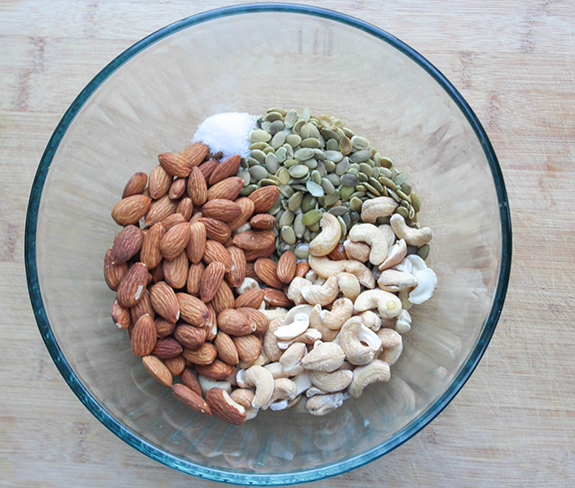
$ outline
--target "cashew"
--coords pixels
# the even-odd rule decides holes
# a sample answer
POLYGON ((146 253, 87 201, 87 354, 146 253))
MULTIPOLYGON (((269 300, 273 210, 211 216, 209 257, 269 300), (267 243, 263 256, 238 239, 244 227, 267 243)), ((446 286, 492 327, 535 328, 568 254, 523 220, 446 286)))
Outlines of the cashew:
POLYGON ((309 316, 304 313, 300 313, 295 315, 293 322, 287 325, 281 326, 274 331, 274 335, 281 341, 286 341, 291 340, 301 335, 308 329, 309 325, 309 316))
POLYGON ((319 286, 317 285, 307 286, 301 289, 301 293, 307 302, 313 305, 319 304, 324 306, 332 303, 336 298, 339 292, 339 288, 337 282, 337 278, 331 275, 323 285, 319 286))
POLYGON ((374 224, 356 224, 350 229, 349 237, 351 241, 358 242, 358 241, 367 243, 371 249, 369 259, 371 264, 380 265, 384 260, 388 251, 388 242, 386 237, 374 224))
POLYGON ((273 362, 264 366, 272 375, 275 379, 281 378, 285 378, 289 376, 288 373, 285 372, 283 367, 281 363, 277 362, 273 362))
POLYGON ((252 407, 257 408, 261 408, 267 405, 269 402, 273 393, 274 387, 274 380, 272 374, 267 370, 261 366, 253 366, 246 370, 243 379, 247 385, 255 388, 255 394, 252 403, 252 407))
POLYGON ((278 346, 278 339, 274 333, 285 321, 281 318, 276 318, 270 322, 268 329, 265 333, 263 341, 263 349, 266 355, 270 361, 278 361, 281 356, 283 352, 278 346))
POLYGON ((352 316, 353 310, 353 302, 346 298, 341 298, 333 302, 331 311, 323 310, 320 313, 320 320, 322 324, 332 330, 339 330, 348 319, 352 316))
POLYGON ((405 240, 408 245, 420 247, 431 241, 432 237, 432 232, 430 228, 426 227, 419 229, 409 227, 405 222, 404 217, 398 214, 394 214, 390 219, 390 223, 395 234, 399 238, 405 240))
POLYGON ((342 294, 354 302, 361 291, 361 288, 358 280, 356 276, 349 273, 344 272, 340 273, 336 276, 338 280, 338 285, 342 294))
POLYGON ((242 369, 238 369, 236 375, 236 382, 238 387, 245 389, 249 389, 251 385, 246 384, 244 380, 246 370, 242 369))
POLYGON ((368 365, 357 367, 353 373, 353 378, 348 390, 349 393, 352 397, 357 398, 361 397, 364 389, 369 385, 375 382, 382 381, 382 382, 389 381, 390 377, 390 370, 389 366, 386 362, 379 360, 375 360, 368 365))
POLYGON ((401 342, 395 347, 384 348, 382 353, 379 358, 388 364, 393 365, 399 358, 403 350, 403 342, 401 342))
POLYGON ((197 375, 201 390, 204 395, 212 388, 219 388, 223 389, 228 393, 232 392, 232 387, 230 382, 226 381, 219 381, 208 378, 199 374, 197 375))
POLYGON ((319 330, 312 328, 308 328, 304 333, 291 340, 287 341, 278 341, 278 347, 283 350, 287 349, 291 344, 297 342, 301 342, 305 344, 314 344, 318 340, 322 338, 322 334, 319 330))
POLYGON ((402 336, 396 331, 390 328, 384 328, 377 332, 378 337, 381 341, 381 348, 385 349, 399 346, 402 342, 402 336))
POLYGON ((309 253, 314 256, 325 256, 334 250, 340 240, 342 231, 338 219, 332 214, 328 212, 323 214, 320 222, 320 226, 322 230, 318 236, 309 243, 309 253))
POLYGON ((288 408, 288 404, 289 404, 287 399, 283 399, 285 400, 279 400, 270 404, 269 408, 273 411, 279 411, 288 408))
POLYGON ((371 311, 366 311, 360 315, 362 319, 363 325, 375 332, 377 332, 381 328, 382 322, 381 318, 378 315, 371 311))
POLYGON ((387 238, 388 248, 394 245, 394 244, 396 240, 396 236, 392 228, 389 224, 382 224, 384 225, 379 225, 378 228, 386 237, 387 238))
POLYGON ((265 355, 261 353, 256 359, 249 361, 241 361, 237 364, 238 368, 243 369, 247 369, 254 365, 261 366, 265 365, 269 361, 265 355))
POLYGON ((314 306, 307 304, 302 304, 291 308, 287 314, 285 315, 283 325, 287 325, 291 324, 294 320, 295 316, 299 314, 305 314, 309 316, 314 306))
POLYGON ((349 240, 345 240, 343 244, 348 258, 364 263, 368 260, 371 249, 368 245, 360 242, 353 242, 349 240))
POLYGON ((318 274, 312 269, 311 269, 305 274, 304 278, 312 282, 312 283, 316 281, 318 278, 318 274))
POLYGON ((302 397, 301 395, 297 395, 296 398, 288 402, 286 409, 292 408, 293 407, 297 405, 300 401, 302 397))
POLYGON ((306 397, 309 398, 310 398, 316 395, 322 395, 327 393, 318 388, 314 386, 313 386, 307 390, 306 393, 306 397))
POLYGON ((304 369, 301 361, 307 352, 306 344, 301 343, 294 343, 283 353, 279 360, 283 367, 285 372, 290 376, 295 376, 301 373, 304 369))
POLYGON ((378 217, 386 217, 392 215, 398 205, 391 197, 379 197, 364 201, 361 211, 361 221, 368 223, 375 223, 378 217))
POLYGON ((322 390, 329 393, 340 391, 348 387, 353 378, 353 372, 349 370, 337 370, 333 372, 312 371, 308 371, 309 377, 313 385, 322 390))
POLYGON ((379 348, 381 341, 378 342, 377 337, 374 332, 366 328, 362 329, 362 322, 361 317, 357 316, 348 320, 343 326, 339 335, 339 343, 343 351, 348 362, 354 365, 365 365, 372 361, 376 352, 379 348), (363 345, 362 339, 368 343, 363 345), (375 341, 370 334, 375 335, 375 341), (362 331, 362 337, 359 336, 362 331))
POLYGON ((344 352, 340 346, 331 342, 322 343, 306 354, 302 360, 303 367, 307 370, 330 372, 337 370, 343 363, 345 359, 345 355, 344 352))
POLYGON ((255 394, 254 394, 253 390, 246 388, 238 388, 230 393, 230 397, 237 403, 243 406, 247 409, 247 408, 251 408, 251 404, 253 400, 255 394))
POLYGON ((398 333, 402 334, 410 331, 412 319, 408 311, 404 309, 397 318, 396 324, 395 325, 395 329, 398 333))
POLYGON ((287 313, 288 312, 285 308, 277 307, 276 307, 269 310, 262 310, 262 313, 271 321, 277 318, 279 318, 283 319, 287 313))
POLYGON ((326 257, 315 257, 310 255, 308 262, 312 270, 318 275, 323 277, 327 279, 331 276, 335 276, 340 273, 345 271, 347 261, 343 260, 337 261, 333 261, 326 257))
POLYGON ((406 257, 407 251, 407 245, 404 239, 401 239, 389 247, 387 254, 383 262, 379 267, 380 270, 384 270, 392 267, 398 264, 406 257))
POLYGON ((300 395, 312 386, 311 381, 307 372, 303 372, 295 377, 292 381, 296 384, 296 395, 300 395))
POLYGON ((266 309, 266 301, 264 300, 263 299, 260 305, 257 309, 257 310, 261 311, 265 311, 266 309))
POLYGON ((257 289, 260 287, 259 286, 258 282, 254 279, 249 277, 245 277, 243 282, 242 283, 242 284, 237 287, 236 288, 237 293, 241 295, 242 294, 253 289, 257 289))
POLYGON ((292 380, 285 378, 274 379, 274 388, 270 403, 272 403, 278 400, 293 400, 296 396, 297 386, 292 380))
POLYGON ((336 409, 342 405, 344 400, 344 395, 340 391, 339 393, 323 395, 317 395, 307 400, 306 409, 313 415, 320 416, 325 415, 336 409))
POLYGON ((412 303, 410 302, 408 298, 409 296, 410 290, 406 289, 400 289, 398 293, 398 298, 400 299, 402 306, 403 310, 408 310, 412 307, 412 303))
POLYGON ((369 268, 363 264, 357 261, 350 260, 345 262, 345 271, 354 275, 357 277, 360 284, 367 288, 372 289, 375 287, 375 280, 373 275, 369 268))
POLYGON ((322 312, 322 309, 320 305, 316 305, 312 310, 309 316, 310 322, 310 327, 319 331, 321 333, 323 341, 333 341, 336 337, 339 331, 330 329, 324 325, 322 320, 320 316, 322 312))
POLYGON ((438 280, 436 275, 432 269, 428 268, 415 273, 415 278, 417 279, 418 283, 415 289, 409 294, 408 299, 412 304, 420 304, 432 297, 434 295, 437 285, 438 280))
POLYGON ((392 269, 388 269, 381 272, 378 280, 378 284, 381 289, 391 292, 396 292, 403 288, 409 289, 418 286, 418 281, 416 277, 410 273, 399 271, 392 269))
POLYGON ((381 317, 384 318, 392 318, 397 316, 401 313, 402 307, 400 299, 396 296, 383 290, 369 290, 361 293, 354 303, 354 309, 358 312, 363 312, 377 307, 381 317))
POLYGON ((294 277, 290 284, 286 294, 288 298, 292 301, 297 305, 306 303, 301 293, 302 288, 313 285, 312 281, 299 277, 294 277))

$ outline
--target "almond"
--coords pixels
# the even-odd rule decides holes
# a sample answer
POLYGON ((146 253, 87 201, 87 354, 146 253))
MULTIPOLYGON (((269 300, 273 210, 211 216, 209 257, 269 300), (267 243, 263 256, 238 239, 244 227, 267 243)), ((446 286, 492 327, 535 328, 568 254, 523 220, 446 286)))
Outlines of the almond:
MULTIPOLYGON (((253 279, 257 281, 259 281, 259 279, 254 269, 254 262, 250 262, 249 259, 246 265, 246 277, 252 278, 253 279)), ((246 255, 246 259, 247 261, 247 257, 246 255)))
POLYGON ((209 239, 217 241, 223 244, 226 243, 231 236, 231 231, 229 227, 224 222, 211 218, 205 218, 203 216, 199 222, 203 223, 206 229, 207 237, 209 239))
POLYGON ((206 306, 208 310, 209 316, 206 322, 203 327, 206 332, 206 341, 212 341, 215 337, 218 331, 217 324, 217 315, 211 303, 207 303, 206 306))
POLYGON ((176 178, 172 183, 168 192, 169 198, 173 200, 181 198, 186 190, 187 184, 187 178, 176 178))
POLYGON ((142 358, 143 365, 150 375, 157 381, 165 386, 172 387, 173 380, 172 375, 170 371, 167 367, 161 360, 154 356, 149 355, 142 358))
POLYGON ((202 301, 197 298, 185 293, 178 293, 177 296, 180 308, 181 319, 186 322, 197 327, 200 327, 204 325, 209 316, 206 306, 202 301))
POLYGON ((146 288, 147 280, 147 268, 143 263, 139 262, 130 267, 118 285, 117 294, 117 298, 120 305, 127 308, 131 307, 137 303, 142 297, 143 290, 146 288))
POLYGON ((198 296, 200 293, 201 283, 201 279, 203 275, 205 268, 204 263, 199 263, 197 264, 191 264, 189 270, 187 281, 187 291, 189 295, 198 296))
POLYGON ((208 378, 216 380, 224 380, 234 372, 234 366, 229 365, 217 359, 208 365, 195 365, 195 368, 198 373, 208 378))
POLYGON ((254 323, 250 322, 248 316, 240 311, 233 309, 227 309, 219 312, 217 319, 219 329, 229 335, 236 336, 246 335, 255 331, 256 327, 254 323))
POLYGON ((156 344, 157 337, 153 319, 148 315, 144 315, 138 319, 133 328, 131 339, 131 348, 134 355, 142 357, 151 354, 156 344))
POLYGON ((164 219, 160 222, 164 228, 166 232, 168 231, 177 225, 184 223, 187 223, 187 220, 182 215, 178 213, 174 213, 164 219))
POLYGON ((266 258, 272 255, 275 250, 275 241, 271 242, 267 248, 258 249, 254 250, 246 250, 245 253, 246 259, 248 263, 256 260, 260 258, 266 258))
POLYGON ((208 265, 212 262, 219 262, 223 264, 226 272, 229 272, 231 269, 231 257, 229 251, 219 242, 212 240, 208 240, 206 243, 205 253, 204 254, 203 259, 208 265))
POLYGON ((175 328, 175 323, 168 321, 161 317, 155 318, 154 324, 156 329, 156 333, 159 338, 164 338, 170 335, 174 332, 175 328))
POLYGON ((294 277, 296 272, 297 264, 297 258, 292 251, 286 251, 281 255, 279 260, 277 264, 276 273, 279 280, 286 284, 290 283, 294 277))
POLYGON ((245 361, 255 361, 261 353, 262 344, 259 338, 252 334, 238 337, 233 337, 233 341, 237 349, 240 360, 245 361))
POLYGON ((269 230, 247 230, 249 231, 242 232, 236 235, 233 240, 234 244, 244 250, 260 250, 267 249, 273 242, 275 245, 275 235, 273 231, 269 230))
POLYGON ((262 289, 256 288, 243 293, 236 298, 235 303, 235 308, 252 308, 256 309, 260 307, 264 297, 264 293, 262 289))
POLYGON ((254 211, 254 205, 252 201, 246 197, 235 200, 235 203, 240 207, 242 212, 238 218, 234 221, 229 223, 229 227, 233 232, 235 230, 248 221, 252 215, 254 211))
POLYGON ((174 290, 164 282, 160 282, 151 287, 150 292, 150 299, 152 307, 156 313, 171 322, 176 322, 179 318, 180 315, 179 306, 174 290))
POLYGON ((153 282, 156 283, 164 280, 163 267, 164 266, 160 265, 155 268, 149 271, 149 272, 152 276, 153 282))
POLYGON ((195 167, 192 170, 190 175, 188 179, 188 183, 187 188, 188 194, 192 201, 194 206, 201 206, 206 202, 208 194, 206 180, 201 170, 195 167))
POLYGON ((203 399, 202 397, 186 386, 182 384, 176 384, 172 386, 172 393, 176 399, 185 405, 189 408, 201 414, 206 415, 211 415, 211 411, 209 406, 203 399))
POLYGON ((199 382, 193 370, 189 368, 185 368, 181 375, 181 379, 183 384, 189 388, 197 394, 201 396, 202 392, 199 382))
POLYGON ((173 260, 185 250, 191 237, 190 224, 186 222, 184 223, 178 224, 173 227, 165 234, 160 243, 160 251, 164 258, 168 260, 173 260))
POLYGON ((283 282, 278 279, 277 272, 277 266, 275 262, 268 258, 260 258, 255 261, 254 268, 256 273, 262 282, 274 288, 283 289, 283 282))
POLYGON ((227 248, 229 254, 231 259, 231 267, 229 271, 226 276, 228 282, 232 287, 236 287, 240 286, 243 282, 245 278, 246 274, 246 268, 247 262, 243 250, 234 246, 232 246, 227 248))
POLYGON ((272 306, 277 307, 289 307, 293 306, 293 302, 290 301, 282 290, 271 288, 264 288, 264 301, 272 306))
POLYGON ((186 349, 182 352, 182 356, 193 364, 196 365, 207 365, 212 363, 216 359, 217 353, 216 349, 213 344, 205 341, 198 349, 194 350, 190 349, 186 349))
POLYGON ((212 299, 211 303, 216 313, 217 314, 226 309, 233 309, 235 302, 234 296, 232 291, 226 282, 222 281, 216 293, 212 299))
POLYGON ((161 359, 171 358, 180 355, 183 349, 180 343, 175 339, 171 337, 163 338, 157 340, 156 345, 151 354, 161 359))
POLYGON ((213 415, 226 422, 235 425, 242 425, 246 420, 246 411, 243 406, 233 401, 227 392, 220 388, 211 388, 206 395, 206 401, 210 407, 213 415))
POLYGON ((202 210, 203 217, 216 219, 223 222, 231 222, 236 220, 242 214, 242 208, 233 201, 224 199, 215 199, 207 202, 203 205, 202 210))
POLYGON ((221 181, 229 177, 234 176, 237 174, 240 165, 241 159, 239 155, 234 155, 222 161, 218 166, 216 166, 210 176, 209 181, 210 187, 221 181))
POLYGON ((296 272, 295 276, 300 277, 305 277, 305 275, 309 272, 310 268, 310 267, 307 261, 302 261, 296 265, 296 272))
POLYGON ((200 296, 202 301, 206 303, 211 301, 218 290, 221 283, 224 277, 225 269, 223 264, 219 262, 212 262, 207 267, 203 273, 201 278, 200 289, 200 296))
POLYGON ((208 153, 209 147, 201 142, 196 142, 182 150, 179 155, 186 159, 189 163, 191 167, 195 167, 199 165, 204 159, 208 153))
POLYGON ((193 209, 193 203, 190 197, 185 197, 180 200, 176 209, 176 213, 178 213, 182 215, 185 221, 189 221, 192 215, 193 209))
POLYGON ((222 331, 218 331, 218 332, 214 340, 214 344, 216 348, 218 357, 224 362, 231 365, 236 365, 239 361, 238 351, 233 341, 229 335, 222 331))
POLYGON ((113 250, 109 249, 106 253, 104 263, 104 275, 106 283, 111 290, 116 291, 118 288, 120 282, 128 270, 128 263, 114 263, 111 255, 113 250))
POLYGON ((343 245, 344 244, 338 244, 334 250, 333 250, 327 255, 329 259, 334 260, 332 261, 347 260, 348 258, 345 249, 343 245))
POLYGON ((148 289, 144 289, 142 293, 142 298, 133 306, 129 309, 130 313, 131 319, 132 324, 135 324, 140 317, 147 314, 154 319, 155 317, 155 312, 152 307, 149 295, 148 289))
POLYGON ((172 376, 178 376, 186 369, 186 364, 184 358, 180 355, 172 358, 167 358, 163 360, 164 363, 170 372, 172 376))
POLYGON ((123 191, 122 198, 126 198, 127 197, 138 194, 142 194, 146 188, 147 183, 148 179, 147 174, 143 172, 137 172, 130 178, 123 191))
POLYGON ((177 325, 174 331, 174 338, 184 347, 190 349, 197 349, 205 342, 205 338, 206 334, 204 328, 195 327, 184 323, 179 323, 181 324, 177 325))
POLYGON ((143 232, 137 227, 133 225, 126 225, 116 236, 112 247, 111 258, 114 263, 122 263, 127 261, 132 257, 140 250, 144 236, 143 232))
POLYGON ((199 166, 199 168, 203 175, 206 182, 208 181, 216 167, 218 167, 220 163, 218 160, 214 159, 209 159, 211 160, 206 161, 199 166))
POLYGON ((112 319, 117 327, 120 329, 126 329, 130 326, 131 322, 130 313, 130 309, 123 307, 119 304, 117 299, 115 299, 112 305, 111 313, 112 319))
POLYGON ((256 327, 254 331, 257 335, 263 333, 267 331, 270 322, 268 318, 262 311, 247 307, 237 308, 237 310, 247 316, 249 321, 256 327))
POLYGON ((263 213, 268 211, 276 202, 280 194, 280 190, 278 186, 270 185, 258 189, 251 193, 248 198, 254 202, 254 213, 263 213))
POLYGON ((165 233, 165 230, 162 224, 158 222, 151 227, 146 234, 143 240, 140 255, 141 262, 143 262, 150 270, 155 268, 162 262, 162 256, 160 252, 160 243, 165 233))
POLYGON ((165 282, 175 289, 185 288, 187 279, 189 263, 185 252, 182 252, 174 259, 170 261, 165 259, 163 262, 163 269, 165 282))
POLYGON ((166 195, 151 203, 145 217, 146 217, 145 222, 148 227, 152 227, 156 223, 160 222, 170 215, 175 213, 177 206, 177 202, 170 199, 168 195, 166 195))
POLYGON ((239 177, 231 177, 223 180, 211 187, 208 191, 208 200, 221 199, 235 200, 238 196, 240 192, 243 187, 243 179, 239 177))
POLYGON ((190 225, 190 239, 187 247, 186 248, 186 253, 189 259, 192 263, 197 264, 203 259, 206 246, 207 233, 205 225, 201 222, 195 222, 190 225))
POLYGON ((262 229, 264 230, 273 228, 276 222, 276 218, 269 214, 259 214, 252 217, 250 221, 250 227, 257 229, 262 229))
POLYGON ((147 286, 149 286, 153 281, 153 277, 149 270, 147 276, 147 286))
POLYGON ((198 208, 194 208, 194 210, 191 218, 189 222, 192 224, 200 221, 203 216, 201 212, 198 208))
POLYGON ((167 173, 165 169, 160 165, 156 165, 150 173, 149 182, 149 188, 150 196, 155 200, 162 198, 163 196, 167 194, 173 181, 173 177, 167 173))
POLYGON ((118 202, 113 208, 111 214, 115 222, 120 225, 135 224, 143 217, 147 214, 150 208, 151 200, 150 198, 140 194, 136 194, 125 198, 118 202))
POLYGON ((176 153, 163 153, 158 155, 158 159, 160 164, 168 174, 177 177, 187 177, 190 173, 192 167, 187 159, 183 157, 176 153))

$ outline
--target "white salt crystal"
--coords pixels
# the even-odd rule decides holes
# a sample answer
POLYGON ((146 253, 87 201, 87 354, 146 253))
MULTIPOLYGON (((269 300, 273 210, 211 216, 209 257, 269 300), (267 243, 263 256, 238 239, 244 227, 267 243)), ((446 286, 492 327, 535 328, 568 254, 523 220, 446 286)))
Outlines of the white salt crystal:
POLYGON ((205 119, 199 126, 193 138, 193 142, 202 142, 210 147, 211 152, 223 151, 223 159, 238 154, 244 158, 250 156, 250 152, 249 147, 251 143, 248 139, 249 132, 256 128, 256 122, 259 116, 246 113, 232 112, 216 114, 205 119))

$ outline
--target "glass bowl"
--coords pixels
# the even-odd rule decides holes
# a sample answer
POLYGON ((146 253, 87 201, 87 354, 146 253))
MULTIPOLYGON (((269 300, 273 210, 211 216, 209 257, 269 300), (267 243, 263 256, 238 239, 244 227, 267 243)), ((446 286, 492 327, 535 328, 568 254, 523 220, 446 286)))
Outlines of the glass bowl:
POLYGON ((238 484, 279 485, 312 481, 346 472, 380 457, 406 441, 438 415, 465 383, 486 349, 501 311, 509 276, 511 256, 511 227, 503 178, 489 140, 474 113, 445 77, 418 53, 388 33, 356 19, 323 9, 285 4, 257 4, 210 11, 174 23, 138 42, 106 66, 77 97, 58 125, 42 157, 31 192, 26 225, 26 263, 29 292, 40 331, 56 365, 75 394, 100 421, 125 442, 166 465, 199 477, 238 484), (420 220, 435 231, 429 263, 440 279, 435 298, 413 309, 413 328, 405 337, 404 354, 392 368, 391 382, 371 386, 358 401, 353 399, 323 418, 288 410, 281 413, 266 411, 240 427, 192 413, 146 373, 140 360, 132 355, 127 335, 118 331, 109 317, 113 294, 103 281, 103 257, 118 229, 109 215, 128 178, 136 171, 149 171, 157 162, 157 154, 186 147, 199 123, 212 114, 229 111, 264 112, 271 105, 336 115, 411 175, 409 180, 425 202, 420 220))

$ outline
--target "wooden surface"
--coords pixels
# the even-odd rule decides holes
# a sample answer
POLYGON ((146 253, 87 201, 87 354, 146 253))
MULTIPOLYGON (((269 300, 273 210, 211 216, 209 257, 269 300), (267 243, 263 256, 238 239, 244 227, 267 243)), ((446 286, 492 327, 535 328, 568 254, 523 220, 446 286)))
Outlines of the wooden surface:
MULTIPOLYGON (((433 1, 359 1, 327 0, 322 5, 359 17, 387 30, 415 48, 439 68, 463 94, 482 121, 498 155, 509 191, 514 230, 514 264, 507 302, 496 333, 483 360, 461 393, 431 425, 402 447, 370 465, 314 486, 569 486, 575 478, 575 279, 575 162, 575 7, 571 1, 513 0, 433 1)), ((61 378, 40 338, 28 299, 23 261, 24 221, 29 190, 43 150, 55 126, 75 96, 104 65, 137 40, 171 22, 206 9, 226 5, 226 1, 75 1, 1 0, 0 5, 0 385, 0 486, 218 486, 168 469, 127 446, 100 424, 82 405, 61 378)))

